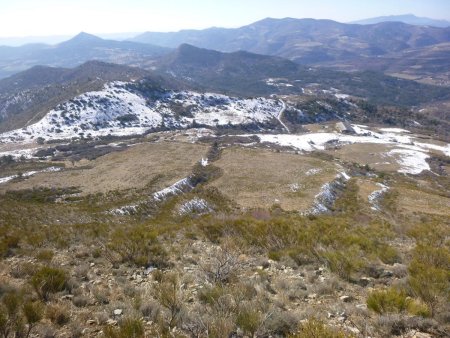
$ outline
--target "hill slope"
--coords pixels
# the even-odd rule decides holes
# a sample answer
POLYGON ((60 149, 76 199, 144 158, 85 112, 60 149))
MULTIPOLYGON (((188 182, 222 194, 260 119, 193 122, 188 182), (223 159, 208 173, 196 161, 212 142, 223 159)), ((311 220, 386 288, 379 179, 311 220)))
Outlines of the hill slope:
POLYGON ((0 78, 3 78, 36 65, 41 65, 59 67, 72 67, 77 66, 89 60, 98 60, 136 66, 144 66, 150 64, 151 60, 168 52, 167 48, 146 44, 124 41, 105 40, 95 36, 85 33, 81 33, 69 40, 56 45, 32 44, 19 47, 12 47, 0 46, 0 78))
POLYGON ((148 74, 140 69, 125 66, 109 64, 97 61, 91 61, 72 69, 37 66, 8 78, 0 81, 0 132, 21 127, 29 123, 36 122, 53 107, 81 93, 91 90, 98 90, 108 81, 122 80, 127 81, 137 79, 148 74))
POLYGON ((241 96, 302 93, 307 88, 313 86, 323 90, 336 88, 345 93, 366 98, 377 103, 409 106, 431 101, 449 98, 450 89, 424 85, 408 80, 401 80, 372 71, 347 73, 318 68, 314 69, 305 67, 282 58, 261 55, 245 52, 224 53, 200 48, 184 44, 172 53, 158 60, 155 64, 156 70, 166 76, 172 76, 202 90, 219 91, 241 96))

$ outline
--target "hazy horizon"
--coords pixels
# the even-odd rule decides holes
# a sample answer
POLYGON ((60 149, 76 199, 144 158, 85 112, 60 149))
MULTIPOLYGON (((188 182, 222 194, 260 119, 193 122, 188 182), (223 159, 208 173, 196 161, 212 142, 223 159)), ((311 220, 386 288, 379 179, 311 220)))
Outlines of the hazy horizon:
POLYGON ((302 0, 249 0, 243 1, 233 0, 221 1, 193 0, 189 2, 178 0, 173 0, 162 3, 158 1, 128 0, 43 0, 39 1, 25 0, 16 0, 8 3, 0 2, 0 36, 1 40, 28 37, 73 36, 82 31, 102 36, 127 32, 159 31, 164 32, 185 29, 202 29, 215 26, 230 28, 242 26, 268 17, 279 18, 287 17, 302 18, 329 19, 341 22, 347 22, 381 16, 412 14, 421 17, 427 17, 440 20, 450 20, 450 0, 430 0, 426 2, 419 0, 368 0, 363 2, 356 0, 343 0, 338 2, 331 0, 324 0, 313 2, 302 0))

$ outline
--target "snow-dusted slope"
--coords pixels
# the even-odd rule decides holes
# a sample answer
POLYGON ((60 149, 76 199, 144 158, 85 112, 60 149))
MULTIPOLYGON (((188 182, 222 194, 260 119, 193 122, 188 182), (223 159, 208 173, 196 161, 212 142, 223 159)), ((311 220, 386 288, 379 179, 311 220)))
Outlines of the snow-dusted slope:
POLYGON ((360 143, 367 143, 388 145, 390 150, 384 155, 394 158, 402 168, 398 171, 403 173, 418 174, 424 170, 430 170, 430 165, 425 161, 430 157, 428 153, 431 150, 438 151, 447 156, 450 156, 450 144, 445 145, 440 145, 429 143, 417 142, 415 138, 406 130, 395 128, 389 128, 379 129, 383 132, 374 132, 361 125, 351 125, 355 131, 356 135, 350 135, 334 132, 314 133, 310 133, 298 135, 290 134, 257 134, 261 142, 265 142, 293 148, 298 150, 307 152, 317 150, 323 150, 330 146, 342 145, 360 143))
POLYGON ((186 128, 196 124, 212 126, 263 123, 270 121, 276 117, 282 108, 281 102, 264 98, 246 99, 240 99, 212 93, 201 94, 188 91, 176 92, 172 91, 164 92, 155 92, 150 99, 146 97, 130 83, 118 82, 106 84, 103 90, 83 94, 58 106, 47 114, 41 121, 22 129, 9 132, 0 135, 0 141, 6 142, 25 141, 30 141, 39 137, 46 139, 69 139, 75 137, 140 134, 150 129, 167 127, 172 128, 186 128))

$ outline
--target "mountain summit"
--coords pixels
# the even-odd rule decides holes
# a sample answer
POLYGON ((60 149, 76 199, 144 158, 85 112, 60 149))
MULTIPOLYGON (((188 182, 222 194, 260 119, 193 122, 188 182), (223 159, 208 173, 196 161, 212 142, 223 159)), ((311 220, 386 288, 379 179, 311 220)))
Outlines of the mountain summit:
POLYGON ((350 23, 355 24, 360 24, 364 25, 369 24, 375 24, 383 22, 400 22, 412 25, 427 26, 440 27, 444 28, 446 27, 450 27, 450 21, 444 20, 438 20, 425 17, 418 17, 412 14, 405 14, 403 15, 397 15, 383 16, 365 19, 352 22, 350 23))
POLYGON ((76 43, 84 43, 99 42, 104 40, 101 38, 91 34, 85 32, 81 32, 75 36, 71 39, 64 42, 60 43, 60 45, 64 45, 76 43))

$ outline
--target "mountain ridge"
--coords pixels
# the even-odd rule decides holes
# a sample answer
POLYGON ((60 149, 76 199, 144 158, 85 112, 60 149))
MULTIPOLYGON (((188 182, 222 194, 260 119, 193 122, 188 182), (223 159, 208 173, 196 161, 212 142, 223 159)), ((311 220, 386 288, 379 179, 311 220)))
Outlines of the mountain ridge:
POLYGON ((55 45, 37 44, 32 44, 19 47, 0 46, 0 78, 4 78, 8 76, 36 65, 43 65, 57 67, 74 67, 90 60, 97 60, 135 66, 148 66, 156 58, 170 51, 170 49, 163 47, 127 41, 120 41, 103 39, 91 34, 82 32, 68 40, 55 45))
POLYGON ((450 21, 446 20, 442 20, 434 19, 426 17, 419 17, 412 14, 405 14, 401 15, 394 15, 382 16, 353 21, 348 23, 353 24, 364 24, 362 25, 371 24, 376 24, 382 22, 389 22, 387 21, 396 22, 401 22, 413 25, 424 25, 429 26, 440 27, 444 28, 450 26, 450 21))

